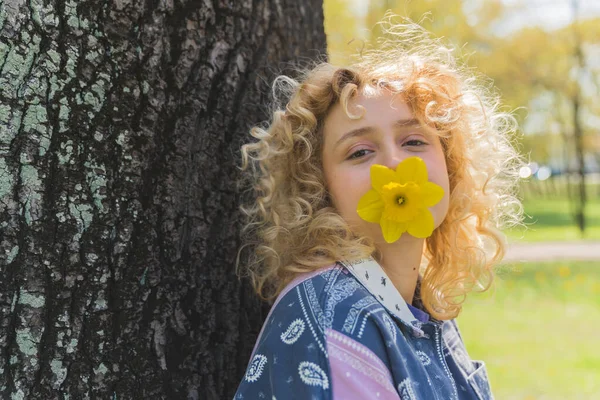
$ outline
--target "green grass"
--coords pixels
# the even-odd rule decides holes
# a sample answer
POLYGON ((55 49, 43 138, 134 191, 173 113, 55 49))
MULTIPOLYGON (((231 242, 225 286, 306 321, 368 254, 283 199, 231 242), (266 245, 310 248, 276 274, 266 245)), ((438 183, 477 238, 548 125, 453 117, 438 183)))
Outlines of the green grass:
POLYGON ((485 360, 494 396, 499 399, 600 399, 600 262, 554 262, 550 263, 529 263, 514 265, 503 265, 494 289, 482 294, 474 294, 469 297, 458 320, 463 338, 472 359, 485 360))
POLYGON ((589 199, 586 206, 586 231, 583 237, 575 223, 573 215, 573 206, 569 201, 564 183, 558 182, 534 182, 525 182, 522 187, 523 201, 526 217, 524 221, 527 228, 516 228, 506 232, 511 241, 523 241, 527 242, 546 241, 567 241, 583 239, 600 240, 600 186, 596 184, 587 185, 589 199))
POLYGON ((509 239, 529 242, 542 241, 577 240, 582 239, 600 239, 600 199, 592 199, 586 207, 587 228, 583 238, 572 217, 568 200, 559 198, 555 199, 543 199, 543 198, 535 201, 526 199, 523 203, 526 215, 524 222, 527 226, 527 229, 520 228, 507 231, 509 239))

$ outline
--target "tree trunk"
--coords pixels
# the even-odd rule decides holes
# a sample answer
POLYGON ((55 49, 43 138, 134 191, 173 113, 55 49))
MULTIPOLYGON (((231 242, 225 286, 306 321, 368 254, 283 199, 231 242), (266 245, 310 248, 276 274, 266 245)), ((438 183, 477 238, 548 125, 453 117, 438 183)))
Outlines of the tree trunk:
POLYGON ((577 199, 575 217, 581 235, 584 236, 586 227, 586 216, 585 211, 587 199, 585 173, 585 159, 583 141, 583 130, 580 121, 580 102, 581 98, 579 89, 572 100, 573 114, 573 126, 575 145, 575 155, 577 162, 577 170, 578 180, 576 196, 573 196, 577 199))
POLYGON ((580 123, 581 119, 581 100, 582 96, 580 87, 585 65, 582 46, 582 41, 578 25, 578 18, 579 0, 572 0, 571 5, 573 13, 573 23, 575 54, 575 65, 576 69, 575 84, 575 89, 572 100, 573 114, 573 130, 575 145, 575 156, 577 161, 578 185, 576 214, 575 214, 578 227, 582 236, 585 234, 586 224, 586 216, 585 211, 587 199, 585 176, 585 160, 583 140, 583 128, 580 123))
POLYGON ((0 0, 0 399, 231 399, 244 370, 264 316, 265 306, 256 300, 246 281, 240 282, 234 272, 240 225, 238 180, 239 147, 251 126, 267 118, 265 104, 273 74, 282 70, 280 63, 313 57, 326 51, 321 0, 239 0, 201 1, 179 0, 148 1, 0 0))

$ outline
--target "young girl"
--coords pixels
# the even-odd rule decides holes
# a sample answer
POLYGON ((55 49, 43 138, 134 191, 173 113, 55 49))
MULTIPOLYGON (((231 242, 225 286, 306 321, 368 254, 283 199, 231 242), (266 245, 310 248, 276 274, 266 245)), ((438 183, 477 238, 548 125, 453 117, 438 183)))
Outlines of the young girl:
POLYGON ((364 50, 354 64, 340 68, 324 62, 305 72, 299 80, 279 76, 273 87, 286 91, 284 104, 275 103, 273 117, 268 129, 254 128, 251 133, 258 141, 242 146, 243 166, 256 191, 255 203, 244 209, 249 217, 248 231, 256 237, 254 256, 246 270, 260 296, 274 300, 234 399, 493 399, 484 362, 470 360, 455 320, 469 291, 486 291, 493 283, 493 267, 504 255, 505 243, 497 228, 503 223, 520 221, 520 205, 514 194, 520 160, 509 139, 514 127, 512 116, 498 111, 498 104, 465 68, 460 68, 447 50, 415 24, 395 24, 389 20, 386 39, 375 49, 364 50))

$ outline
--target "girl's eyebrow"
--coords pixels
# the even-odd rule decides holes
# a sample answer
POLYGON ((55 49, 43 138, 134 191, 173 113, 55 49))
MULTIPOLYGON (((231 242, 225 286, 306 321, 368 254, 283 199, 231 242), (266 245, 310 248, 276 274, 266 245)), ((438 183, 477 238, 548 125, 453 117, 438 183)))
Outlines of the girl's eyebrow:
MULTIPOLYGON (((367 126, 352 130, 346 133, 338 140, 334 146, 334 148, 344 141, 348 140, 348 139, 367 134, 374 132, 377 129, 371 126, 367 126)), ((421 124, 418 119, 414 118, 409 119, 404 119, 398 120, 392 125, 396 129, 401 129, 421 127, 421 124)))

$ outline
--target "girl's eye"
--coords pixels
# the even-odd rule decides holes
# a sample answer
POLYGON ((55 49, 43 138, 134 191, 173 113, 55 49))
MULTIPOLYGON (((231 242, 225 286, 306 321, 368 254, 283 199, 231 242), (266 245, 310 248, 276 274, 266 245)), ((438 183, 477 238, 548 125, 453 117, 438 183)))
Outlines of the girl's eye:
POLYGON ((367 149, 361 149, 351 154, 348 158, 349 159, 354 159, 362 157, 368 154, 367 152, 371 151, 367 149))
POLYGON ((428 144, 420 140, 414 139, 412 140, 408 140, 410 141, 405 142, 405 145, 412 146, 422 146, 428 144))

